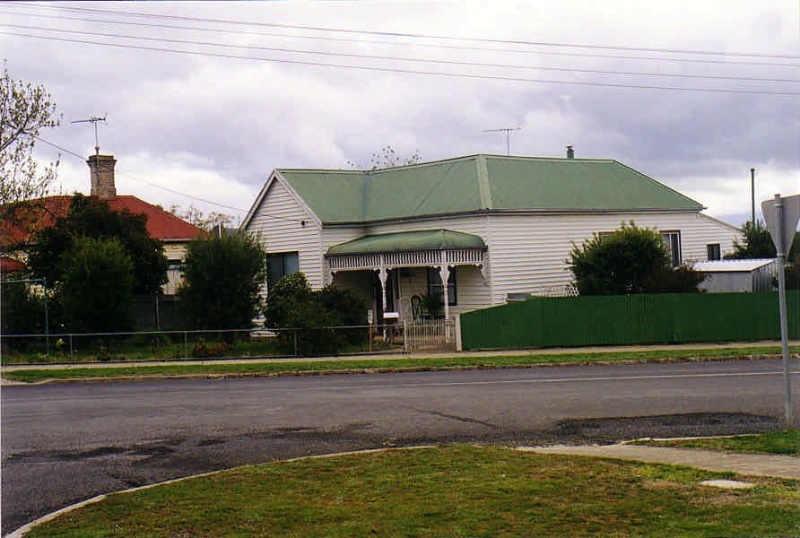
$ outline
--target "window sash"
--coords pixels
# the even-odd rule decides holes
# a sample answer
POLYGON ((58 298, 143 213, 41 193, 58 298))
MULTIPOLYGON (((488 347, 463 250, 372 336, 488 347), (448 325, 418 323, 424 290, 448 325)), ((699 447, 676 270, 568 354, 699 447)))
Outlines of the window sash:
MULTIPOLYGON (((428 293, 431 294, 437 293, 441 296, 442 306, 444 303, 444 291, 439 270, 436 268, 428 268, 427 277, 428 293)), ((448 306, 457 306, 456 268, 452 268, 450 272, 448 280, 448 306)))
POLYGON ((298 252, 294 251, 295 252, 275 253, 268 254, 269 274, 269 283, 273 284, 279 281, 282 277, 293 274, 299 271, 299 257, 298 252))
POLYGON ((680 265, 682 260, 681 253, 681 248, 680 231, 667 231, 661 233, 662 239, 669 252, 672 267, 676 267, 680 265))
POLYGON ((716 261, 721 260, 721 251, 720 244, 719 243, 715 244, 707 244, 707 257, 708 261, 716 261))

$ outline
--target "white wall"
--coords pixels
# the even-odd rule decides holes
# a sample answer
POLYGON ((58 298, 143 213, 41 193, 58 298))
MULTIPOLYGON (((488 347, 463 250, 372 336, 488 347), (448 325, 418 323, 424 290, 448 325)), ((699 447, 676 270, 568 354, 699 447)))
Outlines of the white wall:
POLYGON ((277 176, 269 187, 260 205, 247 226, 245 231, 259 238, 268 253, 298 252, 300 271, 304 273, 312 287, 317 288, 323 286, 322 251, 320 228, 313 216, 291 193, 289 187, 277 176))
POLYGON ((639 227, 655 228, 661 231, 680 231, 683 261, 707 259, 706 244, 719 243, 723 254, 732 250, 732 243, 737 234, 735 228, 704 216, 692 213, 664 213, 597 214, 575 215, 502 215, 490 217, 489 251, 492 259, 493 291, 494 304, 505 302, 508 293, 539 293, 546 288, 568 284, 573 280, 566 262, 574 244, 580 244, 597 232, 610 232, 619 228, 622 222, 633 221, 639 227))

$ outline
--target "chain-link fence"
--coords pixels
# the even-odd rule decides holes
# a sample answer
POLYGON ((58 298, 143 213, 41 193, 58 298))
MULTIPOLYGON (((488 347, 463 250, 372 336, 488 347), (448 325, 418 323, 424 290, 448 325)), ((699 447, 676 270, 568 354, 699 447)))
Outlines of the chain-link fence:
POLYGON ((421 350, 454 349, 455 339, 452 322, 434 320, 416 324, 401 323, 382 326, 353 326, 276 329, 266 328, 239 330, 150 331, 109 333, 13 334, 0 334, 0 358, 3 364, 43 364, 109 362, 174 361, 196 359, 218 359, 281 358, 378 353, 390 353, 421 350))

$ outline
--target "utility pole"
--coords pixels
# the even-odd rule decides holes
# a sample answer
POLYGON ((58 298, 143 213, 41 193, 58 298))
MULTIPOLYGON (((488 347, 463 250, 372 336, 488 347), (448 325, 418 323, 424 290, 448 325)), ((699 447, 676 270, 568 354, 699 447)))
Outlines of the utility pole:
POLYGON ((80 120, 76 120, 71 122, 72 124, 83 123, 91 123, 94 125, 95 139, 95 150, 97 155, 99 155, 99 144, 97 123, 101 121, 105 123, 106 121, 107 114, 102 117, 94 116, 89 117, 91 118, 80 120))
POLYGON ((510 127, 495 129, 485 129, 481 132, 505 132, 506 136, 507 155, 510 155, 510 135, 511 131, 520 130, 522 128, 518 126, 516 127, 510 127))
POLYGON ((756 223, 755 218, 755 197, 754 180, 755 168, 750 168, 751 182, 751 221, 754 232, 755 230, 756 223))

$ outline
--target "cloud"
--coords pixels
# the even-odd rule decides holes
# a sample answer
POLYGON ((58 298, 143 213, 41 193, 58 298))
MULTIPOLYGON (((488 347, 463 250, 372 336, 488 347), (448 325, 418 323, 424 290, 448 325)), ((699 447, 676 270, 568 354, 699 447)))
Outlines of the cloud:
MULTIPOLYGON (((721 63, 697 63, 672 60, 701 58, 698 54, 646 52, 642 48, 795 55, 800 13, 786 1, 734 2, 723 0, 654 2, 560 0, 529 3, 437 2, 313 3, 223 3, 73 3, 0 6, 0 23, 35 26, 41 29, 14 32, 107 42, 118 45, 194 51, 193 55, 0 35, 0 44, 13 76, 45 85, 64 114, 65 124, 43 136, 80 156, 95 151, 92 126, 68 122, 108 113, 108 124, 99 124, 100 148, 118 156, 118 170, 174 190, 246 210, 271 170, 278 167, 348 168, 348 160, 368 166, 372 155, 388 144, 402 157, 418 151, 424 161, 482 152, 506 153, 506 134, 486 130, 521 126, 509 136, 515 154, 562 157, 568 144, 575 146, 577 157, 617 159, 704 203, 714 215, 738 215, 749 210, 749 167, 757 167, 760 193, 796 193, 800 184, 800 125, 796 96, 753 95, 592 86, 583 83, 745 89, 800 92, 800 83, 624 75, 619 72, 797 80, 797 58, 701 56, 721 63), (530 79, 510 81, 301 65, 295 61, 361 66, 400 71, 426 71, 530 79), (312 31, 295 28, 217 23, 210 19, 390 32, 412 36, 312 31), (252 47, 247 49, 49 32, 49 28, 252 47), (418 35, 523 41, 550 45, 430 39, 418 35), (496 67, 391 60, 387 57, 492 64, 496 67), (140 12, 194 18, 198 20, 135 17, 140 12), (336 52, 386 57, 371 59, 329 55, 336 52), (112 11, 91 16, 70 8, 112 11), (259 59, 219 58, 208 53, 246 56, 259 59), (551 69, 612 71, 606 74, 551 69), (278 49, 306 50, 308 54, 282 52, 278 49), (779 63, 789 67, 750 64, 779 63)), ((60 182, 65 189, 88 188, 85 160, 64 153, 60 182)), ((124 179, 124 188, 161 205, 197 203, 156 188, 124 179)), ((56 150, 41 146, 42 158, 52 158, 56 150)))

